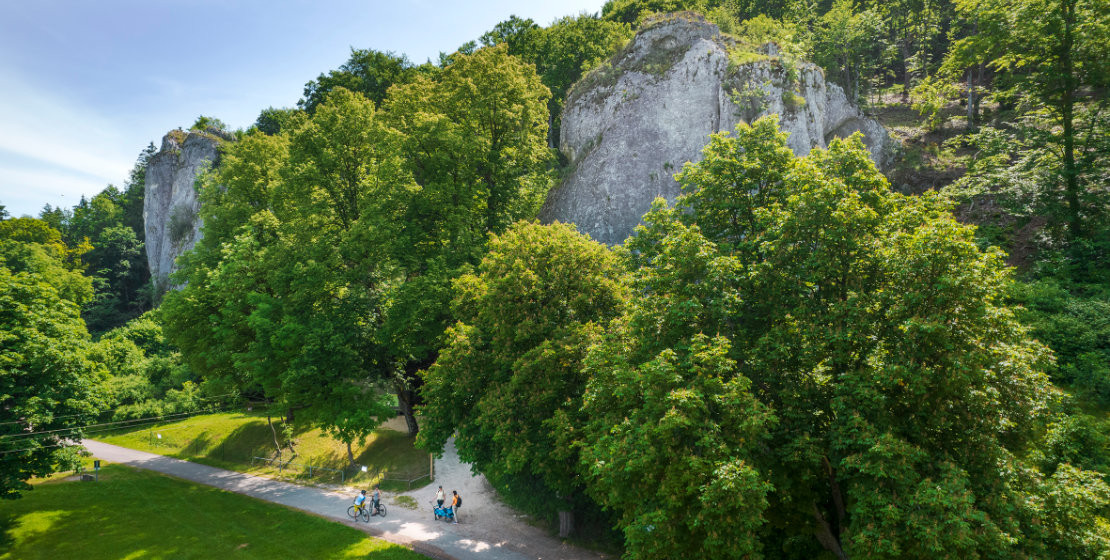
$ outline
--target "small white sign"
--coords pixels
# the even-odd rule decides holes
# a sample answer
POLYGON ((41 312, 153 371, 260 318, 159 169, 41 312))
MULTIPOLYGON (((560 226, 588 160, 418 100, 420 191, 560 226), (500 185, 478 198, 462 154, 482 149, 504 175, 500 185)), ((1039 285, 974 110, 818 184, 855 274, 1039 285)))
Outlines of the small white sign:
POLYGON ((161 439, 162 437, 161 433, 157 434, 157 439, 161 439))
POLYGON ((362 466, 361 469, 362 472, 368 472, 368 467, 366 466, 362 466))

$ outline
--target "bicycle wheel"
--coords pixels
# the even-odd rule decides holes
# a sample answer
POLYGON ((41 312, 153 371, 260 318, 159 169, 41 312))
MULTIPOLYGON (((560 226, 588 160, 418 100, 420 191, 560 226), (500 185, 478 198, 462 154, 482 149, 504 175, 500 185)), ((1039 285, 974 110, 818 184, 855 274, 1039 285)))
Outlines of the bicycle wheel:
POLYGON ((357 507, 353 505, 350 505, 347 511, 347 515, 353 519, 357 519, 359 512, 357 507))
POLYGON ((361 509, 360 513, 362 517, 364 522, 369 522, 370 518, 370 511, 369 507, 366 507, 361 509))
POLYGON ((377 514, 384 518, 386 516, 387 510, 385 505, 384 504, 380 504, 379 506, 379 510, 377 514))

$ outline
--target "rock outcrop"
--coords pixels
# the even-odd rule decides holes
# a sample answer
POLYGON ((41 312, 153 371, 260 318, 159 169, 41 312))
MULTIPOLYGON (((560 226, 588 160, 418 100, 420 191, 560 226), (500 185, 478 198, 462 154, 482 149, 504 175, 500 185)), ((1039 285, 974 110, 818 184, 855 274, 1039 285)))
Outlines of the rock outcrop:
POLYGON ((212 130, 201 132, 174 130, 164 136, 160 151, 151 157, 147 166, 143 210, 146 252, 152 279, 159 294, 170 288, 168 277, 175 268, 175 258, 193 247, 200 236, 201 222, 198 217, 199 204, 195 184, 198 174, 217 162, 221 132, 212 130))
POLYGON ((772 43, 757 52, 746 52, 712 24, 693 14, 674 14, 643 28, 619 54, 587 75, 569 91, 562 118, 561 148, 571 167, 563 182, 550 193, 539 215, 542 222, 571 222, 597 240, 611 244, 624 242, 658 195, 673 201, 681 190, 673 177, 687 161, 698 161, 711 133, 733 129, 741 121, 750 122, 764 115, 779 113, 781 130, 790 133, 788 144, 797 155, 804 155, 815 147, 825 147, 833 137, 846 137, 859 130, 880 169, 889 164, 891 139, 885 129, 848 100, 841 87, 826 82, 821 68, 780 55, 772 43))

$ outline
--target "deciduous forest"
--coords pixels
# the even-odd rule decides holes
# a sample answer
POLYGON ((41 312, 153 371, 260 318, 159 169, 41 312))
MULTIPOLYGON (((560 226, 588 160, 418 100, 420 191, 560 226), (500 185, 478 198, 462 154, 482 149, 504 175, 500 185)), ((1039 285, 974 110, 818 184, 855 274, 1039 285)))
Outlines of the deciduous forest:
MULTIPOLYGON (((290 423, 319 427, 349 447, 398 414, 421 449, 438 454, 452 437, 460 458, 489 479, 505 502, 552 527, 572 522, 576 538, 629 559, 712 558, 1110 558, 1110 3, 1097 0, 610 0, 598 14, 571 15, 546 24, 512 16, 439 60, 416 64, 403 54, 353 48, 346 63, 307 81, 302 99, 261 110, 254 126, 221 135, 219 162, 197 178, 202 238, 178 260, 169 291, 154 288, 144 249, 143 198, 152 144, 140 153, 129 178, 70 208, 46 206, 37 217, 0 216, 0 497, 12 500, 31 490, 27 480, 74 465, 83 431, 98 423, 197 412, 214 401, 248 400, 290 423), (568 171, 558 143, 568 91, 660 14, 694 11, 735 39, 740 50, 773 42, 784 55, 812 62, 890 132, 897 145, 892 168, 879 172, 858 135, 795 156, 774 114, 707 137, 700 160, 673 169, 683 193, 673 202, 658 198, 626 243, 602 245, 568 223, 541 224, 536 217, 548 193, 568 171)), ((202 115, 193 130, 227 129, 218 119, 202 115)))

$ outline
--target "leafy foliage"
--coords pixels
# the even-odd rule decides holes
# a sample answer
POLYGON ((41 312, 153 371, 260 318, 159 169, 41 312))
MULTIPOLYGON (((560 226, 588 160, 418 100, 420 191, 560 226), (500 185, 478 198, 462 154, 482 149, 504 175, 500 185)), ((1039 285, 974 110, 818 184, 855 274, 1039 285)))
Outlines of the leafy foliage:
MULTIPOLYGON (((488 233, 500 233, 514 221, 534 217, 553 180, 548 167, 553 155, 547 147, 547 101, 550 95, 531 66, 508 54, 506 45, 483 48, 469 55, 457 52, 452 63, 433 78, 419 77, 413 83, 392 89, 383 107, 386 121, 398 132, 397 154, 417 185, 394 207, 400 212, 391 223, 386 248, 404 280, 392 285, 381 337, 399 368, 405 392, 416 388, 415 372, 431 364, 449 320, 450 283, 463 267, 481 259, 488 233)), ((402 394, 408 400, 416 395, 402 394)))
POLYGON ((626 24, 601 19, 585 14, 560 18, 546 28, 537 26, 532 20, 523 20, 515 16, 498 24, 480 38, 484 45, 505 44, 509 53, 534 66, 542 82, 551 92, 548 108, 551 120, 550 145, 557 146, 563 105, 569 88, 587 71, 601 63, 620 48, 631 36, 631 30, 626 24))
POLYGON ((591 493, 605 505, 625 511, 621 521, 631 557, 671 557, 677 549, 703 557, 791 549, 790 556, 810 557, 823 548, 837 557, 921 557, 948 554, 1012 557, 1080 550, 1098 554, 1100 539, 1075 541, 1040 524, 1036 501, 1058 495, 1083 496, 1066 504, 1074 535, 1097 535, 1106 487, 1090 473, 1045 477, 1024 462, 1049 402, 1046 349, 1030 340, 1002 299, 1010 282, 999 251, 980 251, 970 228, 957 224, 939 196, 908 197, 892 194, 858 139, 836 142, 803 158, 794 158, 770 118, 737 127, 735 138, 715 134, 698 164, 688 164, 679 178, 686 193, 673 209, 657 204, 629 247, 642 267, 636 274, 630 311, 603 344, 591 349, 585 410, 591 417, 582 454, 591 473, 591 493), (721 508, 746 525, 725 535, 713 534, 721 508), (643 508, 627 507, 644 484, 661 492, 643 508), (734 486, 750 501, 719 508, 713 497, 732 500, 734 486))
POLYGON ((496 480, 543 481, 539 492, 559 498, 558 508, 568 510, 589 507, 578 475, 577 426, 581 426, 580 399, 586 382, 580 363, 586 349, 600 334, 600 326, 619 312, 626 296, 623 266, 614 252, 563 224, 545 226, 521 221, 490 241, 489 250, 476 271, 456 279, 454 309, 458 322, 446 332, 446 345, 424 376, 424 427, 419 436, 420 445, 438 452, 457 430, 456 444, 461 458, 496 480))
POLYGON ((417 68, 404 55, 367 49, 352 49, 350 57, 340 68, 319 76, 305 85, 303 97, 298 103, 299 108, 309 113, 313 113, 319 105, 325 101, 329 93, 339 88, 359 93, 374 102, 376 106, 382 104, 391 85, 408 83, 421 73, 432 71, 426 67, 417 68))
POLYGON ((68 249, 60 242, 60 234, 37 220, 20 218, 0 222, 0 406, 4 420, 0 425, 0 498, 13 499, 31 487, 24 482, 31 477, 49 474, 59 467, 73 466, 75 458, 69 442, 81 434, 77 428, 91 422, 102 403, 96 387, 102 375, 101 366, 90 359, 90 339, 79 313, 80 306, 92 296, 91 283, 73 263, 64 261, 68 249))
POLYGON ((182 347, 193 368, 219 387, 272 398, 283 408, 308 407, 309 416, 349 441, 364 436, 392 411, 383 405, 375 384, 381 376, 374 339, 374 317, 380 305, 382 262, 369 235, 378 230, 367 225, 385 218, 390 190, 399 176, 394 160, 381 156, 380 142, 386 133, 376 122, 372 103, 361 96, 338 88, 305 124, 289 135, 267 136, 258 131, 227 147, 218 176, 201 191, 204 235, 194 251, 186 256, 180 277, 189 284, 179 292, 168 294, 163 307, 168 336, 182 347))

